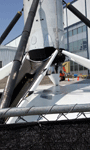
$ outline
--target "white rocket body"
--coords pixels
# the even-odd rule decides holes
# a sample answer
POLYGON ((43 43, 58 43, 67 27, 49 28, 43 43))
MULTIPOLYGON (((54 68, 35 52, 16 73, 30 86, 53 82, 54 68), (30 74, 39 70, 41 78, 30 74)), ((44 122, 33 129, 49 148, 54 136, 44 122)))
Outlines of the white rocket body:
MULTIPOLYGON (((32 29, 27 46, 27 47, 26 51, 42 49, 46 47, 52 47, 60 49, 60 48, 64 48, 64 34, 63 19, 63 15, 62 0, 40 0, 37 10, 33 25, 32 29)), ((32 0, 23 0, 24 6, 24 24, 27 18, 30 7, 32 3, 32 0)))

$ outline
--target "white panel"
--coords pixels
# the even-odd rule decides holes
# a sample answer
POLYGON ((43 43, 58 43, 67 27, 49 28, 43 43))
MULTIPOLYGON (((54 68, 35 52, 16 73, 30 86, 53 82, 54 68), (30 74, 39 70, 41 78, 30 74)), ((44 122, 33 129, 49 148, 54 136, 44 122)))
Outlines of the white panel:
POLYGON ((64 8, 64 28, 68 27, 67 26, 66 19, 66 8, 64 8))
POLYGON ((4 67, 0 69, 0 80, 1 80, 6 77, 11 73, 11 69, 12 69, 13 62, 11 62, 5 66, 4 67))
MULTIPOLYGON (((75 2, 74 1, 73 6, 79 10, 84 16, 85 14, 85 4, 84 0, 80 0, 75 2)), ((80 21, 80 19, 78 19, 69 9, 68 11, 68 26, 69 26, 75 23, 80 21)))
MULTIPOLYGON (((48 47, 48 45, 50 46, 50 45, 54 45, 55 49, 56 47, 56 41, 58 38, 59 44, 59 48, 63 48, 64 46, 64 39, 63 35, 64 31, 63 24, 63 13, 62 4, 62 0, 44 0, 39 2, 42 2, 40 3, 39 3, 36 15, 34 21, 31 34, 30 37, 28 46, 27 50, 29 50, 41 48, 48 47), (47 46, 46 43, 46 39, 47 33, 51 38, 50 43, 49 45, 48 43, 49 41, 47 42, 47 46), (52 44, 51 43, 52 40, 52 44)), ((27 18, 28 12, 32 3, 32 0, 28 1, 24 0, 23 3, 24 1, 24 20, 25 18, 24 22, 25 22, 27 18)))
POLYGON ((2 61, 2 66, 4 66, 10 62, 13 61, 15 54, 17 49, 15 48, 10 47, 6 46, 0 46, 0 61, 2 61))
POLYGON ((18 47, 21 37, 20 35, 19 37, 18 37, 7 44, 5 45, 7 46, 14 47, 18 47))
MULTIPOLYGON (((85 14, 85 0, 79 0, 75 2, 72 4, 75 8, 77 8, 84 16, 85 14)), ((80 19, 79 19, 69 10, 67 10, 68 14, 68 26, 69 26, 75 23, 80 21, 80 19)), ((65 24, 64 28, 67 27, 66 20, 66 8, 64 8, 64 24, 65 24)), ((89 1, 90 0, 88 0, 88 1, 89 1)))

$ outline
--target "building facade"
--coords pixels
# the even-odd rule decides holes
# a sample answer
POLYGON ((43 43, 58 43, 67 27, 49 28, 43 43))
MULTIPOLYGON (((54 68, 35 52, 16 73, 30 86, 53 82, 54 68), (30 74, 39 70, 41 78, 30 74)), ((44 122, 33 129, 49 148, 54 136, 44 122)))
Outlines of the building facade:
MULTIPOLYGON (((64 37, 65 49, 68 51, 84 57, 90 59, 90 40, 89 36, 90 29, 79 19, 69 10, 65 7, 64 8, 64 28, 65 32, 64 33, 64 37)), ((89 9, 90 1, 88 0, 73 0, 71 4, 76 8, 84 15, 89 19, 90 13, 90 7, 89 9)), ((88 72, 87 68, 84 67, 72 61, 70 61, 70 71, 71 75, 73 73, 81 74, 79 73, 84 74, 88 74, 88 72)))
POLYGON ((0 68, 4 66, 10 62, 14 60, 14 57, 16 53, 17 48, 16 47, 6 46, 0 46, 0 68))

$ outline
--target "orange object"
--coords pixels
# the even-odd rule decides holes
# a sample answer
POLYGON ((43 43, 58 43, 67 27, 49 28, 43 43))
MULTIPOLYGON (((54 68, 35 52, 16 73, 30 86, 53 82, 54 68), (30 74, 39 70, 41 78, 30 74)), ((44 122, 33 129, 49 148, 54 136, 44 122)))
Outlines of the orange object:
POLYGON ((69 79, 68 77, 68 81, 71 81, 69 79))
POLYGON ((62 77, 66 74, 63 73, 60 73, 60 76, 58 77, 62 77))
POLYGON ((62 79, 59 81, 64 81, 65 79, 65 74, 64 73, 60 73, 60 76, 58 76, 62 79))
POLYGON ((64 73, 60 73, 60 74, 59 78, 60 76, 62 81, 65 74, 64 73))
POLYGON ((66 72, 65 66, 64 68, 63 66, 63 71, 66 72))
POLYGON ((79 81, 79 77, 77 77, 77 81, 79 81))

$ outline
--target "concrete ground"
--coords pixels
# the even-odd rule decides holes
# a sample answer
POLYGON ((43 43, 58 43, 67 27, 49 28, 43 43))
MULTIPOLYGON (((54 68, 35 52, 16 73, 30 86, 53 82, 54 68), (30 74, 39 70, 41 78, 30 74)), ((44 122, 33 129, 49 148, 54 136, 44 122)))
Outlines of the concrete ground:
POLYGON ((7 81, 7 77, 1 80, 0 81, 0 89, 4 89, 7 81))
POLYGON ((85 79, 79 78, 79 80, 77 80, 77 78, 72 79, 74 78, 69 78, 69 82, 68 79, 67 77, 65 81, 61 81, 60 84, 61 85, 76 84, 90 84, 90 79, 85 79))
MULTIPOLYGON (((78 82, 77 79, 78 78, 69 78, 69 82, 67 77, 65 80, 66 81, 60 81, 60 85, 64 85, 75 84, 90 84, 90 79, 85 79, 79 78, 78 82)), ((40 85, 49 84, 53 84, 51 80, 50 80, 48 76, 45 76, 41 82, 40 85)), ((7 81, 7 77, 2 80, 0 80, 0 89, 4 89, 7 81)))

